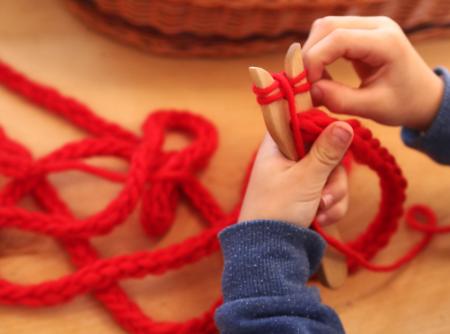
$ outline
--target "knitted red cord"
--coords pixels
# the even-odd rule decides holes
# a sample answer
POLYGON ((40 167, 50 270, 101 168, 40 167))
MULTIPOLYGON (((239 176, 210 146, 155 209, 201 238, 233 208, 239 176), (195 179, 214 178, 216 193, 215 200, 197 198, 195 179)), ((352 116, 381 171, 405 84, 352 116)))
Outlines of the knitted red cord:
MULTIPOLYGON (((427 205, 414 205, 406 212, 406 220, 409 226, 424 233, 422 240, 412 247, 402 256, 389 264, 375 264, 369 261, 377 253, 385 247, 396 230, 404 210, 405 192, 407 183, 393 156, 384 148, 380 144, 379 140, 373 137, 369 130, 361 126, 360 122, 354 119, 345 121, 353 128, 355 135, 349 150, 354 158, 359 163, 364 164, 377 173, 380 180, 381 192, 381 199, 378 213, 362 234, 353 241, 346 243, 341 242, 326 234, 319 224, 315 220, 312 225, 324 238, 331 245, 346 255, 349 267, 352 272, 359 265, 373 271, 390 271, 395 270, 415 257, 431 240, 433 234, 450 232, 450 226, 442 227, 437 227, 437 220, 435 214, 427 205)), ((310 85, 307 81, 307 74, 305 70, 294 78, 288 78, 284 72, 273 74, 274 83, 264 89, 253 86, 253 90, 257 97, 257 102, 263 105, 283 99, 287 100, 295 145, 300 158, 305 155, 305 144, 310 146, 322 130, 337 119, 331 117, 318 109, 313 109, 297 114, 295 103, 295 95, 310 90, 310 85)))
MULTIPOLYGON (((219 297, 204 314, 184 322, 158 322, 148 316, 132 301, 118 284, 121 280, 162 274, 195 262, 219 250, 216 234, 220 230, 236 221, 242 197, 231 212, 224 212, 215 199, 194 175, 206 167, 217 145, 217 132, 206 119, 186 111, 162 110, 152 113, 144 123, 141 137, 95 115, 89 108, 73 99, 62 95, 53 89, 34 82, 0 62, 0 82, 5 87, 84 130, 89 136, 84 139, 68 143, 46 156, 35 159, 26 147, 9 138, 0 127, 0 173, 7 177, 7 183, 0 191, 0 227, 21 229, 54 237, 68 253, 77 270, 68 275, 37 284, 23 285, 0 279, 0 304, 38 307, 62 304, 81 294, 92 293, 124 329, 131 333, 217 333, 212 316, 221 301, 219 297), (171 228, 178 201, 182 194, 198 212, 208 226, 201 233, 163 249, 145 251, 104 259, 100 258, 89 240, 93 237, 106 234, 124 221, 140 203, 140 220, 146 233, 152 236, 161 236, 171 228), (124 185, 118 195, 102 210, 85 219, 76 218, 48 179, 49 174, 75 169, 124 185), (113 156, 129 162, 128 173, 119 173, 86 164, 83 160, 95 156, 113 156), (165 133, 173 130, 182 132, 192 137, 192 143, 183 150, 166 152, 162 150, 165 133), (19 206, 19 200, 28 195, 34 198, 43 211, 38 212, 25 210, 19 206)), ((355 138, 351 147, 356 161, 367 165, 379 174, 382 191, 380 210, 365 232, 354 241, 344 244, 325 235, 318 224, 313 225, 332 245, 346 254, 351 268, 362 265, 372 270, 383 271, 395 269, 412 258, 426 245, 437 230, 433 212, 426 207, 416 207, 406 215, 411 226, 424 232, 424 239, 393 264, 381 266, 368 262, 379 250, 385 246, 396 229, 403 210, 406 183, 393 157, 354 119, 348 123, 355 129, 355 138), (416 221, 417 214, 425 216, 427 225, 416 221)), ((299 153, 312 142, 333 119, 316 110, 297 115, 292 102, 293 94, 310 86, 300 85, 299 77, 290 83, 277 74, 273 89, 261 92, 260 103, 269 103, 274 96, 288 99, 296 142, 299 153), (276 87, 284 87, 276 93, 276 87)))

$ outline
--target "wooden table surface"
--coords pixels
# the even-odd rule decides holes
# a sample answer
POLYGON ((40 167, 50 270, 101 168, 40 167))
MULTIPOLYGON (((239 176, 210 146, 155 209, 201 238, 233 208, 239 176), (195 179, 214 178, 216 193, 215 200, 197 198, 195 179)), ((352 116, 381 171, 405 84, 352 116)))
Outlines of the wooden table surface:
MULTIPOLYGON (((172 107, 191 110, 206 117, 216 125, 220 134, 220 146, 209 167, 200 177, 227 211, 232 208, 237 199, 245 168, 264 133, 262 118, 250 90, 247 65, 259 65, 275 71, 280 69, 283 57, 281 53, 262 56, 225 60, 175 59, 151 56, 113 42, 89 31, 66 11, 63 4, 55 0, 30 1, 24 0, 0 0, 0 58, 26 74, 85 102, 100 115, 136 132, 148 113, 157 108, 172 107)), ((450 236, 443 235, 436 238, 425 252, 407 266, 393 273, 383 274, 361 270, 347 280, 342 288, 332 291, 321 287, 323 299, 338 311, 348 333, 450 333, 450 236)), ((126 281, 121 284, 150 315, 160 320, 184 320, 196 315, 206 309, 220 293, 221 256, 216 254, 196 264, 161 277, 126 281)), ((0 306, 0 334, 45 333, 119 333, 123 332, 92 297, 84 296, 62 306, 39 309, 0 306)), ((20 283, 32 283, 59 277, 73 270, 62 250, 49 238, 10 229, 0 230, 0 277, 20 283)), ((365 122, 397 158, 409 182, 408 203, 426 203, 434 208, 441 224, 450 224, 449 190, 450 186, 450 169, 439 166, 421 154, 404 147, 399 137, 399 130, 365 122)), ((58 118, 53 117, 0 88, 0 124, 10 136, 30 147, 37 158, 68 141, 83 137, 82 133, 58 118)), ((146 239, 135 216, 107 237, 96 238, 94 242, 104 257, 155 247, 162 247, 196 233, 203 227, 186 204, 179 206, 176 224, 169 234, 157 241, 146 239)), ((103 207, 118 190, 118 186, 75 172, 52 175, 51 179, 79 217, 85 217, 103 207)), ((346 239, 350 239, 364 228, 376 210, 379 197, 378 181, 365 167, 355 167, 351 177, 351 211, 340 225, 346 239)), ((450 66, 450 39, 420 42, 417 47, 430 66, 443 65, 450 66)), ((409 230, 403 224, 389 246, 376 258, 379 263, 392 261, 419 239, 420 235, 409 230)), ((355 84, 356 78, 347 64, 340 62, 331 67, 331 72, 340 80, 355 84)), ((98 160, 99 164, 114 168, 126 168, 113 160, 98 160)), ((179 145, 180 139, 172 136, 170 145, 179 145)))

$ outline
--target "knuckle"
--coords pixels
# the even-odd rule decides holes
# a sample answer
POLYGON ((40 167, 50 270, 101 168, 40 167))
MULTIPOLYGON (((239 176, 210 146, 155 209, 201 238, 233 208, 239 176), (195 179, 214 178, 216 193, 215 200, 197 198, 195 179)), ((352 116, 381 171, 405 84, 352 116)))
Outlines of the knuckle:
POLYGON ((398 29, 388 28, 384 30, 383 38, 385 42, 387 42, 396 45, 401 41, 401 36, 402 36, 398 29))
POLYGON ((335 44, 339 44, 343 43, 345 38, 346 38, 346 30, 342 28, 338 28, 329 34, 331 42, 335 44))
POLYGON ((394 25, 397 23, 389 17, 387 16, 378 16, 378 19, 381 24, 386 25, 394 25))
POLYGON ((320 148, 316 147, 313 152, 316 159, 320 164, 331 167, 334 166, 339 158, 338 154, 332 150, 328 148, 320 148))
POLYGON ((327 16, 315 20, 313 23, 313 28, 317 30, 325 31, 329 31, 332 30, 334 26, 332 18, 333 17, 327 16))
POLYGON ((389 17, 387 16, 380 16, 379 19, 381 25, 392 29, 397 31, 402 31, 402 29, 398 23, 389 17))

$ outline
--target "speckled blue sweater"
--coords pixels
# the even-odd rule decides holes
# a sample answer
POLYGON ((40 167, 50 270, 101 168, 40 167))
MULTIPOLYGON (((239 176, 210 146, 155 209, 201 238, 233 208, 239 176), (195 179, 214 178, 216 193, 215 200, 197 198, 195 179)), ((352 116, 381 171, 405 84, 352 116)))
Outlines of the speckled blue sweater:
MULTIPOLYGON (((335 333, 343 333, 344 329, 336 313, 329 307, 321 303, 320 297, 317 289, 305 285, 310 276, 315 272, 323 255, 325 245, 323 239, 314 231, 298 227, 284 222, 263 220, 239 223, 222 231, 220 237, 224 258, 224 268, 222 283, 224 302, 214 316, 221 334, 271 334, 312 333, 316 334, 335 333)), ((450 164, 450 75, 444 68, 438 68, 435 72, 445 81, 445 93, 440 109, 433 123, 427 132, 418 132, 414 130, 403 128, 401 134, 406 145, 424 152, 437 162, 450 164)))

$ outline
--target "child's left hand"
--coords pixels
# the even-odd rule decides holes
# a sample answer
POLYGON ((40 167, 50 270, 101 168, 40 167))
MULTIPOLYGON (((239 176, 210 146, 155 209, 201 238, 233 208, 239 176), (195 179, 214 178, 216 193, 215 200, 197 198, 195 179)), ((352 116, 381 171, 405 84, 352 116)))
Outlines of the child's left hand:
POLYGON ((267 134, 258 152, 239 218, 240 222, 260 219, 277 220, 288 222, 304 227, 309 227, 316 215, 319 223, 325 225, 338 221, 344 216, 347 210, 348 202, 347 175, 340 162, 351 142, 353 135, 353 129, 345 122, 335 122, 327 127, 318 138, 307 155, 298 162, 288 160, 282 155, 271 137, 267 134))

